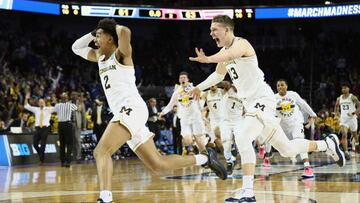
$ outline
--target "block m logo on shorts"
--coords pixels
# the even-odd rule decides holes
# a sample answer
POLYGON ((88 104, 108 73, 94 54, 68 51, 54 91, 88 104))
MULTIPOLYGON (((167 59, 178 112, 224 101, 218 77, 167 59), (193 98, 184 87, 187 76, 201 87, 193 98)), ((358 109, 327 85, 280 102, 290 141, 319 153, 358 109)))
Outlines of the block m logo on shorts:
POLYGON ((123 106, 120 111, 120 113, 124 113, 124 112, 129 116, 132 110, 131 108, 127 108, 124 106, 123 106))
POLYGON ((262 111, 264 111, 265 105, 258 103, 256 103, 255 108, 257 108, 261 110, 262 111))

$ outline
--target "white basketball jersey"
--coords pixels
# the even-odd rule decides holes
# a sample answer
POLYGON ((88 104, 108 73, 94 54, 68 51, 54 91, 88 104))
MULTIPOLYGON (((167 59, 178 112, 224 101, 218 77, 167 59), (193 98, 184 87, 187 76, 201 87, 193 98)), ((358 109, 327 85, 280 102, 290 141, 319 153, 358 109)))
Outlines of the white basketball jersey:
POLYGON ((210 119, 213 119, 220 118, 223 111, 222 99, 223 97, 221 89, 218 88, 213 96, 212 94, 211 96, 211 90, 208 91, 206 100, 209 110, 209 115, 210 119))
POLYGON ((295 92, 291 91, 287 91, 286 95, 282 96, 278 93, 275 95, 276 99, 276 114, 280 119, 281 117, 281 123, 286 125, 290 125, 295 124, 304 123, 304 120, 303 115, 300 110, 298 105, 297 104, 297 97, 295 92))
POLYGON ((238 97, 237 93, 235 92, 233 88, 230 88, 224 96, 223 101, 224 108, 225 110, 224 114, 225 120, 230 121, 236 121, 242 117, 243 113, 243 106, 241 101, 238 97))
MULTIPOLYGON (((258 61, 256 55, 248 57, 241 57, 231 61, 225 63, 227 71, 231 78, 234 85, 238 91, 239 99, 254 99, 265 96, 273 96, 274 94, 269 85, 265 83, 264 78, 264 74, 258 66, 258 61)), ((240 38, 236 38, 236 40, 240 40, 240 38)))
POLYGON ((193 83, 188 83, 190 84, 186 87, 181 86, 181 85, 175 90, 174 94, 176 94, 178 102, 178 110, 179 118, 185 118, 183 119, 194 118, 201 118, 200 104, 199 101, 195 101, 188 93, 193 87, 193 83))
POLYGON ((352 118, 355 116, 349 116, 348 113, 352 113, 356 111, 356 106, 352 99, 352 94, 348 94, 350 95, 346 98, 344 98, 344 95, 341 95, 340 98, 339 104, 340 103, 341 118, 352 118))
POLYGON ((114 52, 107 61, 102 61, 103 57, 100 57, 98 62, 99 70, 99 74, 104 91, 110 108, 114 114, 119 112, 122 107, 126 107, 128 105, 146 107, 145 103, 141 97, 137 89, 135 82, 135 69, 131 66, 126 66, 119 63, 116 58, 114 52))

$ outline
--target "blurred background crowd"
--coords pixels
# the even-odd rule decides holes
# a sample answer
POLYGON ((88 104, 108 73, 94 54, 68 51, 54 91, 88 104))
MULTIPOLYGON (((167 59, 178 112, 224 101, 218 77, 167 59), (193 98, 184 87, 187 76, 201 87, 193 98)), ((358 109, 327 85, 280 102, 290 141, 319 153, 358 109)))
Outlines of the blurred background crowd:
MULTIPOLYGON (((82 103, 85 107, 84 112, 78 112, 77 127, 82 130, 96 130, 103 127, 111 117, 111 113, 107 107, 98 75, 97 64, 92 64, 73 54, 70 48, 73 41, 95 27, 98 19, 63 17, 65 20, 58 17, 46 16, 47 20, 43 21, 44 15, 1 12, 0 20, 0 132, 10 131, 11 126, 21 126, 24 132, 32 132, 34 128, 34 116, 23 108, 25 94, 30 91, 33 99, 29 102, 35 105, 38 98, 45 98, 47 105, 52 106, 57 103, 61 93, 67 92, 73 103, 82 103), (101 106, 104 120, 100 122, 96 119, 98 105, 101 106)), ((237 21, 235 33, 249 40, 256 49, 260 66, 264 72, 268 83, 274 88, 277 79, 284 78, 289 81, 289 89, 296 91, 310 104, 318 116, 315 128, 315 139, 319 139, 322 134, 330 130, 337 132, 339 127, 339 120, 333 114, 336 99, 341 93, 340 82, 350 82, 351 92, 359 97, 360 90, 360 52, 358 51, 360 28, 355 26, 358 19, 350 17, 344 17, 340 19, 318 19, 291 21, 260 21, 256 23, 248 21, 237 21)), ((149 125, 156 134, 155 138, 159 147, 166 153, 168 144, 173 142, 172 131, 174 126, 173 115, 169 114, 164 122, 157 120, 157 114, 168 102, 175 84, 178 80, 178 72, 188 71, 190 80, 196 84, 206 78, 208 74, 214 70, 214 65, 203 65, 189 62, 188 57, 194 55, 194 47, 202 47, 208 55, 218 50, 209 35, 209 21, 185 22, 155 21, 117 20, 132 29, 132 39, 137 85, 144 99, 148 102, 150 114, 149 125)), ((54 114, 51 119, 52 133, 57 133, 57 118, 54 114)))

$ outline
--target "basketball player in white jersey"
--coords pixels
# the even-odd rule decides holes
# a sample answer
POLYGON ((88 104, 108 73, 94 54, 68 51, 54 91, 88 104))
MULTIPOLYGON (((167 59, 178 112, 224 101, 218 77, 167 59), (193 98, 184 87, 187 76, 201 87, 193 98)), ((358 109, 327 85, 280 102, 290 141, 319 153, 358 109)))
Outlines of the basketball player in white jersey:
POLYGON ((179 75, 179 81, 180 85, 176 86, 173 94, 168 104, 162 111, 159 116, 161 117, 165 115, 172 110, 173 106, 176 105, 178 106, 178 115, 180 119, 181 133, 183 140, 183 145, 193 145, 193 139, 195 139, 196 144, 200 152, 206 150, 206 146, 207 142, 205 134, 205 125, 202 116, 200 102, 196 100, 189 96, 188 91, 193 88, 193 84, 189 82, 188 73, 186 72, 181 72, 179 75))
MULTIPOLYGON (((221 137, 221 128, 225 119, 224 114, 228 113, 228 109, 223 109, 226 108, 227 100, 224 104, 224 97, 226 93, 228 98, 229 95, 227 93, 231 86, 229 82, 223 82, 219 84, 224 87, 221 89, 216 85, 213 86, 201 96, 203 101, 206 102, 209 109, 209 113, 210 125, 212 131, 215 135, 215 144, 219 147, 220 145, 220 151, 223 152, 225 158, 227 163, 227 169, 228 175, 231 175, 235 164, 236 158, 232 156, 231 152, 232 144, 232 138, 231 140, 232 127, 226 128, 232 124, 227 123, 227 126, 222 130, 226 130, 226 135, 221 137), (222 146, 225 144, 227 146, 222 146)), ((237 109, 236 103, 232 105, 234 105, 234 109, 237 109)), ((230 95, 235 91, 232 88, 230 95)), ((231 122, 229 119, 227 122, 231 122)), ((231 98, 232 100, 232 95, 231 98)))
POLYGON ((224 156, 226 160, 227 164, 227 168, 228 176, 232 174, 234 167, 236 163, 236 158, 232 156, 231 150, 234 138, 234 136, 239 129, 240 124, 243 117, 243 106, 241 101, 237 95, 237 91, 235 86, 231 85, 226 92, 223 99, 223 105, 224 111, 223 116, 223 120, 220 126, 221 135, 221 139, 223 144, 224 150, 224 156))
POLYGON ((353 144, 352 142, 353 150, 354 152, 356 148, 355 146, 359 144, 359 140, 357 132, 358 126, 357 117, 360 113, 360 103, 357 97, 350 93, 350 85, 346 83, 342 84, 342 92, 343 94, 339 97, 337 99, 335 107, 335 112, 338 117, 340 114, 340 129, 342 137, 341 138, 342 146, 345 152, 345 158, 350 161, 350 156, 348 150, 348 144, 347 140, 349 129, 352 134, 353 138, 353 144), (356 109, 357 106, 357 111, 356 109))
POLYGON ((217 146, 220 150, 222 152, 224 151, 223 146, 221 142, 220 128, 220 124, 222 119, 221 114, 223 113, 222 108, 222 100, 225 90, 219 88, 215 85, 209 88, 211 89, 203 93, 201 97, 201 101, 205 104, 206 103, 209 111, 208 120, 209 118, 211 134, 215 135, 212 139, 217 146))
POLYGON ((124 26, 118 24, 112 19, 101 19, 96 29, 96 34, 93 32, 85 35, 74 42, 72 49, 74 53, 89 61, 98 63, 99 69, 99 74, 108 103, 114 115, 111 121, 108 125, 102 137, 94 151, 98 173, 100 188, 100 196, 98 200, 99 203, 108 202, 112 202, 111 184, 113 172, 113 166, 111 155, 122 146, 126 142, 144 163, 148 167, 155 172, 164 170, 180 168, 189 166, 206 164, 215 171, 215 173, 225 180, 226 176, 226 170, 216 158, 216 153, 210 149, 207 155, 202 154, 191 156, 180 156, 176 155, 168 156, 163 156, 157 151, 152 138, 152 134, 145 125, 148 118, 148 113, 146 105, 139 93, 135 85, 134 66, 132 58, 131 33, 130 29, 124 26), (93 40, 97 49, 94 49, 88 46, 93 40))
MULTIPOLYGON (((283 79, 279 79, 277 82, 277 89, 278 93, 276 95, 276 111, 277 117, 281 118, 280 124, 285 133, 290 140, 297 139, 304 139, 305 136, 304 131, 304 118, 302 112, 306 112, 310 117, 309 121, 305 127, 309 128, 315 122, 316 114, 311 108, 299 95, 299 94, 293 91, 288 91, 288 86, 287 81, 283 79)), ((310 165, 307 152, 303 152, 305 153, 300 153, 300 156, 303 161, 304 165, 304 172, 302 176, 304 178, 314 178, 313 171, 310 165)))
POLYGON ((281 128, 278 120, 275 116, 276 112, 276 100, 273 92, 269 85, 265 83, 263 71, 259 68, 255 51, 249 42, 245 39, 234 36, 234 23, 230 17, 223 15, 218 15, 213 18, 210 30, 210 35, 215 41, 218 47, 223 47, 219 52, 211 56, 206 56, 202 49, 195 48, 197 56, 188 58, 192 61, 196 61, 202 63, 217 63, 216 71, 211 74, 207 79, 198 85, 189 92, 196 100, 200 97, 201 91, 222 81, 228 72, 234 85, 238 90, 238 95, 244 105, 245 117, 239 125, 239 131, 236 131, 235 140, 242 160, 243 180, 243 184, 242 189, 237 192, 234 197, 230 197, 224 201, 229 202, 256 202, 253 190, 253 186, 256 158, 252 143, 259 135, 263 135, 263 140, 273 145, 280 153, 283 157, 292 157, 298 154, 306 152, 325 151, 336 161, 339 166, 343 166, 345 162, 344 154, 339 147, 339 142, 337 137, 333 135, 329 135, 326 140, 318 141, 311 141, 303 139, 299 139, 289 140, 281 128))

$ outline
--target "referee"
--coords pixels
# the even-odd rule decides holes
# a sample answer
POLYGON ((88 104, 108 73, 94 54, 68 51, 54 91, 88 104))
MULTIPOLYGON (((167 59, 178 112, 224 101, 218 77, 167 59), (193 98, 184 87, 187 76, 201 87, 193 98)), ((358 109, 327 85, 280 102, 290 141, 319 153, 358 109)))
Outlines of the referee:
POLYGON ((73 126, 71 122, 71 116, 72 112, 78 110, 77 106, 68 101, 68 97, 67 93, 63 92, 61 96, 61 102, 55 105, 55 112, 57 113, 58 119, 58 131, 60 143, 60 152, 61 166, 64 167, 70 167, 71 157, 72 146, 73 140, 72 141, 73 135, 73 126), (65 152, 66 149, 66 154, 65 152))

